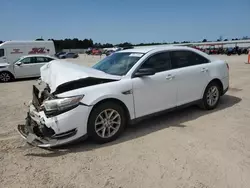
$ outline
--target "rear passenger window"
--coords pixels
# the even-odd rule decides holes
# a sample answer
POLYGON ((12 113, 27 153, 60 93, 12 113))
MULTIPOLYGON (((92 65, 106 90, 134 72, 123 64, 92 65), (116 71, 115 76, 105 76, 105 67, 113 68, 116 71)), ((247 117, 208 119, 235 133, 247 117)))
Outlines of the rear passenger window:
POLYGON ((209 63, 209 60, 202 56, 194 52, 190 52, 192 53, 191 59, 192 57, 192 61, 193 61, 195 65, 209 63))
POLYGON ((174 51, 172 52, 171 53, 171 60, 173 68, 180 68, 190 66, 202 64, 210 62, 209 61, 209 60, 202 56, 194 52, 190 51, 174 51))
POLYGON ((0 49, 0 57, 3 57, 4 55, 4 49, 0 49))
POLYGON ((36 57, 36 62, 39 63, 44 63, 49 62, 53 60, 52 58, 44 57, 36 57))
POLYGON ((55 59, 50 58, 46 58, 46 62, 49 62, 55 59))
POLYGON ((160 72, 165 71, 171 69, 171 62, 169 52, 165 52, 163 53, 159 53, 150 57, 149 59, 144 62, 140 68, 154 68, 156 72, 160 72))
POLYGON ((36 62, 38 63, 42 63, 46 62, 46 58, 42 57, 36 57, 36 62))

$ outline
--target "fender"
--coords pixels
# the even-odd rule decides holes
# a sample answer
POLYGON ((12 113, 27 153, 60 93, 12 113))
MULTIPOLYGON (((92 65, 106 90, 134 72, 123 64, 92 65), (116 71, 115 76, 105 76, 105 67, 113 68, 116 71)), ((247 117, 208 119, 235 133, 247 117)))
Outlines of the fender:
POLYGON ((127 108, 131 119, 133 119, 135 118, 133 97, 132 93, 131 95, 125 95, 121 93, 122 94, 113 94, 109 93, 111 94, 101 95, 100 97, 96 98, 95 97, 91 98, 88 98, 84 99, 83 97, 83 102, 88 105, 91 106, 93 106, 98 103, 104 100, 111 99, 115 99, 121 101, 126 107, 127 108))
POLYGON ((132 119, 135 117, 133 95, 131 91, 131 93, 127 93, 124 91, 130 91, 132 88, 132 82, 128 79, 123 79, 119 81, 105 83, 87 87, 77 89, 63 93, 56 95, 59 97, 64 97, 80 95, 84 95, 84 96, 81 102, 86 105, 89 106, 93 106, 99 102, 103 100, 110 99, 116 99, 124 103, 128 110, 131 118, 132 119))

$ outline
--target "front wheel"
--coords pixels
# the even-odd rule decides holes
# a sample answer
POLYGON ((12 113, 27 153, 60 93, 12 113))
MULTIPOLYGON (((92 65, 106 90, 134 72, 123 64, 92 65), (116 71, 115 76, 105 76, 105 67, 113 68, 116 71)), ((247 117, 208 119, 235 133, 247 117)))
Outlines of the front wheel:
POLYGON ((220 98, 220 89, 219 85, 215 82, 213 82, 209 84, 206 89, 204 93, 204 95, 202 101, 201 107, 204 109, 209 110, 215 109, 217 106, 219 102, 220 98))
POLYGON ((12 75, 10 73, 6 72, 1 72, 0 75, 0 81, 3 82, 7 82, 11 81, 12 77, 12 75))
POLYGON ((106 102, 101 104, 94 108, 90 115, 88 123, 88 135, 95 141, 99 143, 104 143, 112 141, 116 139, 123 131, 125 127, 127 121, 126 120, 125 112, 123 108, 120 105, 113 102, 106 102))

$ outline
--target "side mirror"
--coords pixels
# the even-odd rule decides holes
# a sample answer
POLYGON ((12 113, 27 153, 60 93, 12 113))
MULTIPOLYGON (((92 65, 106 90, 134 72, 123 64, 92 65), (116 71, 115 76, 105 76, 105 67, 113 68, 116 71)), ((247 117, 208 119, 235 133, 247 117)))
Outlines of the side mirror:
POLYGON ((22 62, 18 61, 20 62, 16 62, 15 65, 21 66, 22 64, 22 62))
POLYGON ((154 71, 156 70, 152 68, 141 68, 143 69, 139 69, 135 74, 135 77, 140 77, 153 75, 157 72, 154 71))

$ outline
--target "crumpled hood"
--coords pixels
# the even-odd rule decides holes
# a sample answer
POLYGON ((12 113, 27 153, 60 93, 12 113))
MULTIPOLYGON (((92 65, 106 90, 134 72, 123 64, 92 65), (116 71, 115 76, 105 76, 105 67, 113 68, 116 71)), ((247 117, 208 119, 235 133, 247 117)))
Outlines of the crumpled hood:
POLYGON ((51 92, 51 93, 55 91, 57 87, 68 82, 75 81, 86 78, 94 78, 107 79, 120 80, 122 76, 116 76, 104 73, 104 72, 88 67, 60 60, 54 60, 49 63, 41 67, 40 71, 41 73, 41 80, 48 84, 50 88, 51 92))

